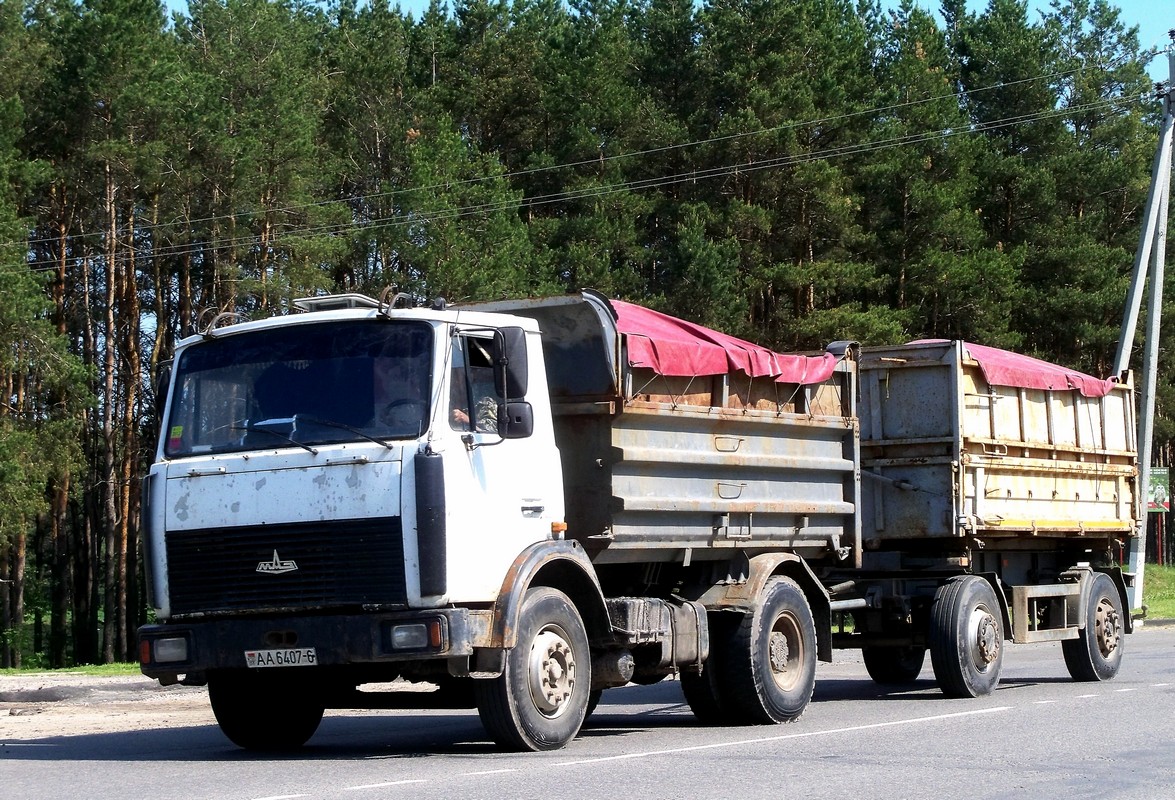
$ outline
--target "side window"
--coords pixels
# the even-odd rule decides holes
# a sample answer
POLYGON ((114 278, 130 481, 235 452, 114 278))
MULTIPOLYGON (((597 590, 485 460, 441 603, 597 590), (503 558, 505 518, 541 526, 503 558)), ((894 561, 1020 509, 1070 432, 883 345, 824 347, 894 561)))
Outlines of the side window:
POLYGON ((497 395, 494 384, 491 351, 491 341, 488 336, 461 334, 453 338, 450 411, 450 424, 453 429, 461 431, 496 432, 499 406, 503 399, 497 395))

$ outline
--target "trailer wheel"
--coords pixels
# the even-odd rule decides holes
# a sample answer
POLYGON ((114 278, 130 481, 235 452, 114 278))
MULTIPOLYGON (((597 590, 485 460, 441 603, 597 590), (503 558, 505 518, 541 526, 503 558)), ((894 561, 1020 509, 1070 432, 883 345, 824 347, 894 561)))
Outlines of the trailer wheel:
POLYGON ((977 697, 990 694, 998 684, 1002 662, 1004 636, 1001 611, 995 592, 987 581, 977 576, 968 575, 951 579, 937 589, 932 609, 929 647, 935 676, 941 690, 949 697, 977 697))
POLYGON ((306 682, 274 676, 263 680, 251 674, 222 673, 209 676, 208 693, 215 718, 226 737, 241 748, 259 751, 288 751, 300 747, 315 733, 322 719, 325 705, 322 694, 306 682))
POLYGON ((1074 680, 1087 682, 1110 680, 1118 673, 1123 656, 1124 636, 1124 616, 1122 602, 1116 587, 1110 577, 1102 573, 1096 573, 1087 586, 1087 619, 1078 639, 1062 640, 1062 650, 1067 669, 1074 680))
POLYGON ((796 582, 789 578, 777 577, 768 582, 758 608, 744 616, 734 634, 732 646, 725 658, 719 653, 720 669, 717 676, 723 684, 720 688, 732 714, 737 722, 768 724, 796 721, 807 707, 814 690, 817 652, 815 624, 807 598, 796 582))
POLYGON ((874 682, 883 685, 908 685, 916 681, 924 664, 926 648, 918 646, 874 646, 862 648, 862 656, 867 671, 874 682))
POLYGON ((565 594, 553 588, 536 587, 527 591, 521 610, 517 645, 507 653, 503 674, 496 679, 475 681, 478 712, 483 724, 495 743, 506 749, 521 751, 553 750, 564 746, 578 733, 586 715, 591 685, 591 657, 585 628, 579 613, 565 594))

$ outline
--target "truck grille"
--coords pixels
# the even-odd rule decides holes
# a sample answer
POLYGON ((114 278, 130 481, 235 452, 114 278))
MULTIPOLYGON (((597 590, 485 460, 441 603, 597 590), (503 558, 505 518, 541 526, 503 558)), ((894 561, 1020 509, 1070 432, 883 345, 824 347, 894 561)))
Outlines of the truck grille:
POLYGON ((319 608, 368 604, 402 604, 406 602, 402 526, 399 516, 369 520, 297 523, 169 532, 166 537, 171 608, 173 614, 261 609, 319 608))

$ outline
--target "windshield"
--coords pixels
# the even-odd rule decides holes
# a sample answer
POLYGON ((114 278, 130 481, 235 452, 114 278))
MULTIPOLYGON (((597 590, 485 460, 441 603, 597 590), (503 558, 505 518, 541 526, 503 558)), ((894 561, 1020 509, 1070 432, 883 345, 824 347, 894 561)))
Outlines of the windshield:
POLYGON ((177 363, 173 405, 165 430, 165 452, 168 457, 297 446, 309 449, 314 445, 359 440, 416 438, 424 432, 429 418, 433 331, 426 323, 369 321, 296 325, 218 338, 186 349, 177 363))

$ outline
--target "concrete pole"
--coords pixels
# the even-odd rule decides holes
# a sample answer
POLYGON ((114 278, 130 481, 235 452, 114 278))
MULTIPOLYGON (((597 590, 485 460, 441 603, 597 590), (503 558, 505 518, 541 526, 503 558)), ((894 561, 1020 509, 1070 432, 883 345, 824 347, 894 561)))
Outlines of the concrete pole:
POLYGON ((1144 357, 1139 405, 1138 461, 1139 467, 1139 490, 1142 497, 1137 538, 1131 550, 1129 570, 1136 575, 1131 604, 1133 608, 1141 608, 1145 564, 1147 521, 1148 516, 1146 500, 1153 450, 1154 399, 1156 394, 1161 311, 1165 265, 1166 223, 1170 190, 1168 184, 1160 194, 1160 221, 1156 232, 1150 275, 1146 332, 1146 349, 1144 357))
POLYGON ((1159 217, 1159 186, 1169 182, 1172 149, 1171 145, 1175 120, 1171 112, 1171 105, 1168 92, 1168 99, 1165 103, 1165 115, 1161 126, 1159 144, 1152 167, 1152 179, 1143 215, 1144 222, 1136 252, 1133 274, 1112 374, 1119 376, 1128 369, 1146 280, 1146 269, 1152 253, 1152 246, 1159 217))
MULTIPOLYGON (((1151 194, 1156 196, 1156 222, 1152 239, 1146 243, 1153 244, 1149 284, 1146 341, 1139 406, 1138 441, 1139 492, 1141 496, 1139 520, 1136 539, 1131 549, 1129 568, 1135 575, 1134 585, 1131 589, 1130 605, 1132 609, 1141 608, 1144 580, 1147 522, 1146 496, 1151 468, 1155 395, 1157 382, 1160 327, 1164 280, 1167 225, 1171 179, 1172 129, 1175 116, 1175 51, 1168 54, 1169 68, 1168 90, 1164 102, 1165 118, 1157 162, 1165 165, 1165 169, 1153 175, 1151 194)), ((1127 362, 1131 343, 1120 341, 1119 354, 1125 349, 1127 362)))

